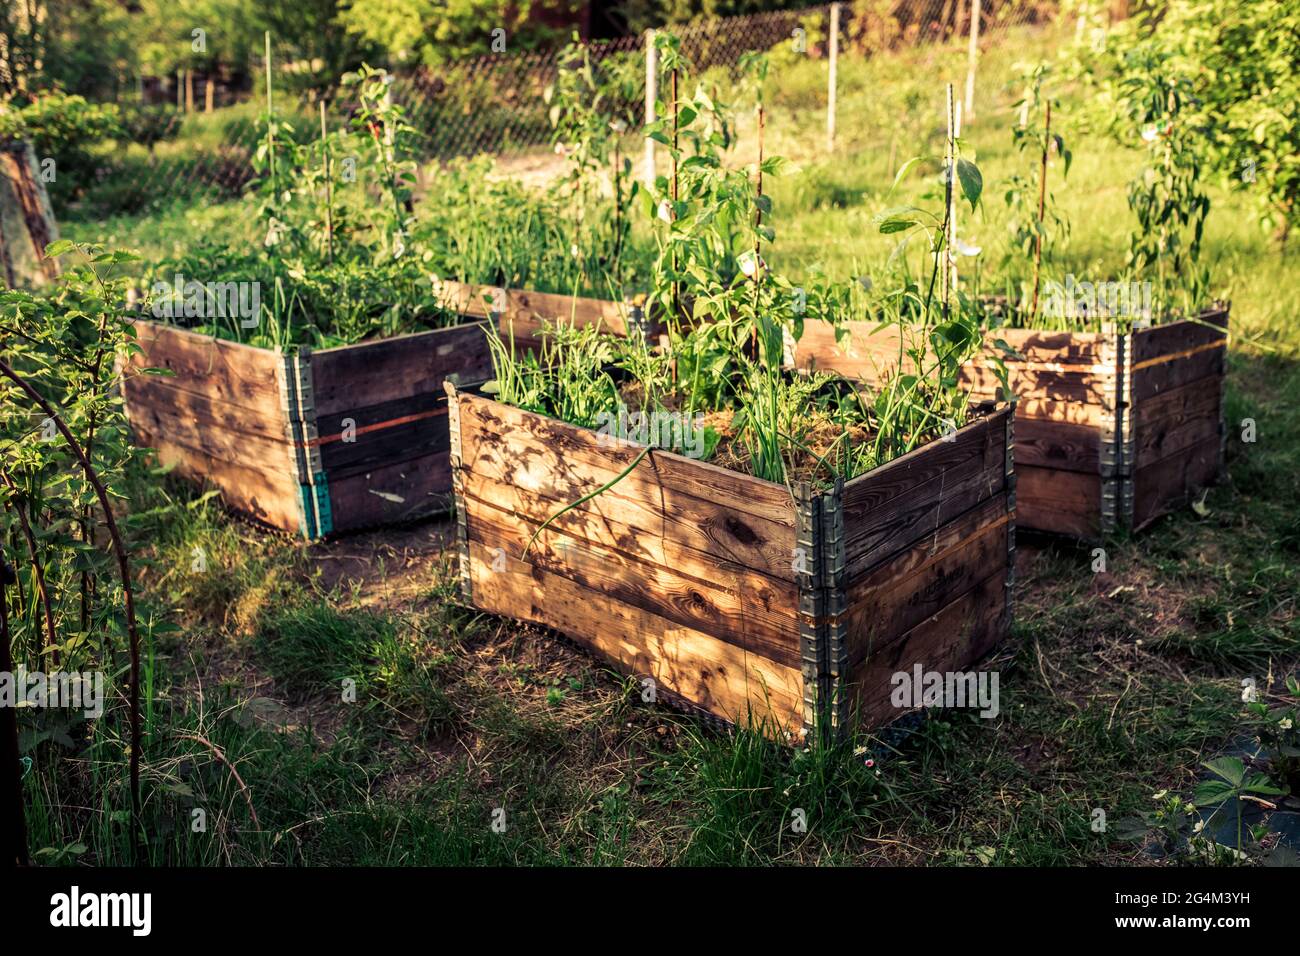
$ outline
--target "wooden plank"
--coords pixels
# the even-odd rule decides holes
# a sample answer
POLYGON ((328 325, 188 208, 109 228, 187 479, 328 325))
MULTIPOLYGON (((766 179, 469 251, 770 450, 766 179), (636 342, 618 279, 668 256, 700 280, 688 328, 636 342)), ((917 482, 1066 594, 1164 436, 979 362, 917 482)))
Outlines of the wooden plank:
POLYGON ((179 445, 162 435, 147 436, 148 446, 154 449, 159 463, 165 466, 175 466, 175 474, 200 482, 209 482, 221 491, 222 498, 228 506, 272 527, 291 532, 299 531, 301 519, 301 499, 298 486, 286 463, 283 473, 270 473, 254 468, 209 457, 199 451, 179 445))
MULTIPOLYGON (((613 516, 617 520, 651 534, 676 535, 675 539, 716 557, 792 580, 795 520, 793 504, 785 487, 657 449, 642 459, 623 479, 585 505, 592 514, 613 516), (691 525, 703 534, 680 531, 691 525)), ((572 503, 619 477, 641 454, 642 446, 610 441, 601 446, 597 433, 463 392, 459 396, 462 455, 466 476, 480 476, 564 503, 572 503)))
POLYGON ((320 452, 322 467, 332 480, 385 465, 398 463, 449 450, 448 413, 445 396, 427 394, 358 410, 345 415, 336 414, 317 418, 318 437, 315 443, 320 452), (345 425, 347 421, 353 422, 350 432, 345 425))
POLYGON ((132 371, 122 376, 122 390, 131 415, 137 415, 148 409, 157 409, 177 415, 183 415, 212 427, 219 427, 232 434, 247 435, 286 443, 286 424, 284 414, 277 406, 273 414, 266 409, 253 409, 214 399, 202 393, 187 388, 174 377, 132 371))
POLYGON ((1025 466, 1041 467, 1095 474, 1099 474, 1102 433, 1101 429, 1095 426, 1020 417, 1018 408, 1014 432, 1014 457, 1017 470, 1025 466))
POLYGON ((1029 530, 1068 535, 1087 540, 1099 538, 1101 531, 1101 478, 1099 473, 1090 474, 1053 468, 1022 466, 1018 461, 1015 467, 1017 477, 1016 494, 1017 527, 1029 530))
POLYGON ((1180 353, 1147 361, 1154 363, 1133 370, 1132 398, 1135 403, 1140 403, 1198 380, 1223 377, 1226 369, 1226 343, 1210 343, 1186 354, 1180 353))
POLYGON ((1005 496, 999 496, 958 517, 921 541, 850 583, 846 593, 848 611, 845 618, 850 669, 857 667, 873 649, 877 652, 961 596, 989 575, 991 569, 1007 564, 1010 517, 1005 496))
POLYGON ((1223 379, 1218 376, 1194 381, 1137 403, 1133 412, 1134 436, 1134 465, 1139 469, 1182 451, 1219 434, 1223 379))
POLYGON ((560 631, 613 664, 624 673, 652 678, 658 685, 724 719, 744 723, 749 713, 774 719, 784 727, 798 730, 803 720, 802 679, 799 669, 786 666, 587 588, 563 576, 505 557, 504 570, 492 571, 492 562, 503 563, 485 545, 470 541, 471 588, 475 605, 483 610, 540 624, 560 631))
MULTIPOLYGON (((900 340, 898 325, 860 321, 844 323, 848 333, 844 341, 837 341, 833 325, 823 321, 808 321, 795 348, 795 366, 800 369, 830 369, 849 377, 871 382, 879 382, 898 365, 900 340)), ((1103 374, 1110 368, 1107 362, 1109 337, 1101 334, 1011 329, 991 329, 986 334, 986 356, 1003 358, 1009 367, 1033 374, 1056 372, 1103 374), (999 338, 1017 351, 1021 358, 1008 357, 1003 350, 992 345, 999 338)), ((911 331, 907 338, 907 345, 916 345, 916 331, 911 331)))
POLYGON ((144 320, 134 322, 138 343, 145 353, 130 356, 130 367, 153 367, 167 369, 174 374, 167 379, 170 384, 213 400, 240 406, 270 417, 279 416, 280 400, 277 373, 280 357, 272 351, 214 338, 144 320))
POLYGON ((1104 406, 1100 403, 1085 403, 1073 401, 1022 398, 1017 402, 1016 413, 1017 431, 1021 422, 1028 421, 1060 422, 1085 426, 1096 429, 1103 427, 1109 416, 1104 406))
POLYGON ((1006 408, 960 429, 951 441, 935 441, 847 483, 843 490, 846 567, 850 580, 880 560, 884 560, 1005 488, 1006 408))
POLYGON ((901 672, 910 672, 917 663, 926 671, 948 672, 968 669, 985 657, 1005 636, 1009 623, 1005 590, 1007 569, 1004 564, 993 569, 991 574, 938 612, 925 619, 899 638, 878 649, 870 648, 861 663, 850 671, 849 689, 859 719, 869 726, 881 726, 889 723, 906 712, 893 706, 891 696, 893 690, 892 675, 901 672))
POLYGON ((508 513, 531 532, 556 515, 549 527, 575 541, 591 542, 631 559, 670 568, 691 579, 711 581, 738 593, 755 595, 767 605, 792 582, 793 556, 784 552, 773 556, 774 560, 783 561, 783 574, 779 577, 709 553, 713 542, 706 527, 682 519, 677 513, 657 512, 638 503, 617 500, 601 495, 580 507, 559 514, 569 502, 548 497, 465 471, 461 474, 464 494, 471 510, 483 504, 508 513))
MULTIPOLYGON (((228 420, 195 416, 192 410, 178 409, 161 402, 133 402, 129 421, 137 445, 153 447, 156 441, 164 438, 174 447, 191 449, 208 459, 253 468, 271 474, 292 473, 292 453, 289 442, 283 433, 277 438, 232 428, 228 420)), ((224 406, 233 409, 238 406, 224 406)))
POLYGON ((351 531, 410 520, 448 509, 451 505, 451 474, 449 449, 406 461, 379 466, 368 471, 340 478, 327 476, 333 526, 335 532, 351 531))
POLYGON ((1163 515, 1175 511, 1216 480, 1219 472, 1220 438, 1216 435, 1140 469, 1134 475, 1134 502, 1133 529, 1139 531, 1163 515))
MULTIPOLYGON (((1064 371, 1047 368, 1039 369, 1021 365, 1008 365, 1008 380, 1013 396, 1022 401, 1065 402, 1088 405, 1102 405, 1106 400, 1109 378, 1105 375, 1090 371, 1064 371)), ((1001 382, 992 368, 969 364, 962 369, 961 383, 977 396, 998 397, 1002 390, 1001 382)))
POLYGON ((439 279, 435 282, 433 291, 437 300, 444 308, 475 319, 490 319, 493 312, 498 308, 504 292, 500 287, 479 283, 467 283, 445 279, 439 279))
POLYGON ((1145 362, 1161 359, 1216 343, 1225 345, 1228 323, 1228 313, 1224 308, 1204 312, 1195 319, 1179 321, 1133 331, 1131 342, 1131 358, 1134 366, 1140 366, 1145 362))
POLYGON ((487 336, 492 332, 488 323, 472 323, 448 328, 312 352, 310 357, 316 415, 321 416, 345 415, 369 407, 425 394, 442 396, 443 382, 449 375, 462 384, 484 381, 492 376, 493 372, 487 336))
POLYGON ((468 522, 469 540, 503 552, 529 565, 566 578, 620 603, 631 605, 793 668, 799 668, 798 586, 765 578, 759 591, 728 587, 726 572, 718 571, 706 578, 687 576, 672 568, 548 528, 533 541, 532 534, 536 526, 507 511, 477 500, 468 522))

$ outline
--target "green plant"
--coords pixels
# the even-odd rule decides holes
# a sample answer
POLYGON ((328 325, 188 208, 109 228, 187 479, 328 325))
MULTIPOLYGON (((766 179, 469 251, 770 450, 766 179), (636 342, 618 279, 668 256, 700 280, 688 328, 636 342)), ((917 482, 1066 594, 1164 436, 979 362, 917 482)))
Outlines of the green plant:
POLYGON ((1284 683, 1290 699, 1272 707, 1266 701, 1255 701, 1247 704, 1248 725, 1255 735, 1267 763, 1266 768, 1269 777, 1274 784, 1290 792, 1293 796, 1300 795, 1300 706, 1300 680, 1289 674, 1284 683))
POLYGON ((1208 287, 1208 271, 1199 264, 1204 225, 1211 204, 1202 184, 1203 164, 1200 156, 1205 131, 1190 125, 1194 115, 1188 85, 1172 72, 1168 56, 1136 50, 1126 57, 1126 71, 1119 84, 1128 119, 1149 146, 1148 167, 1129 185, 1129 204, 1139 223, 1131 238, 1127 266, 1139 277, 1155 269, 1155 279, 1166 307, 1172 305, 1171 296, 1180 293, 1185 311, 1200 306, 1208 287))
POLYGON ((1038 320, 1043 263, 1052 263, 1056 245, 1069 235, 1069 225, 1047 185, 1049 158, 1053 150, 1064 160, 1063 178, 1068 176, 1072 158, 1060 133, 1052 131, 1052 111, 1057 101, 1045 95, 1043 87, 1051 68, 1041 63, 1029 71, 1023 95, 1012 107, 1018 111, 1018 119, 1012 128, 1013 143, 1018 153, 1035 161, 1036 174, 1017 172, 1008 178, 1004 198, 1012 217, 1010 225, 1012 236, 1004 265, 1009 276, 1023 284, 1025 280, 1021 266, 1024 261, 1032 262, 1030 305, 1024 320, 1032 327, 1038 320))

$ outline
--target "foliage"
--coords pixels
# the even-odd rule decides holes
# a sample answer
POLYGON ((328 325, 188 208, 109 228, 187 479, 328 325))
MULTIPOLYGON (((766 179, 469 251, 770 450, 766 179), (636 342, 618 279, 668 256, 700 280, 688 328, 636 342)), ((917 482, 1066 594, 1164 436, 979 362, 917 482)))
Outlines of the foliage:
POLYGON ((74 196, 88 189, 97 178, 99 161, 94 149, 98 144, 123 133, 122 114, 116 105, 91 103, 83 97, 54 91, 34 98, 26 106, 0 113, 0 140, 24 139, 32 144, 39 165, 49 158, 54 161, 54 185, 56 194, 74 196))
POLYGON ((1052 266, 1059 244, 1069 236, 1069 222, 1059 210, 1054 191, 1046 187, 1049 157, 1053 151, 1064 160, 1063 178, 1068 177, 1072 157, 1060 132, 1053 132, 1050 125, 1051 111, 1060 104, 1045 94, 1044 85, 1051 69, 1043 63, 1029 69, 1023 94, 1013 107, 1019 115, 1012 129, 1013 144, 1019 155, 1028 159, 1025 169, 1007 178, 1004 199, 1012 217, 1009 226, 1012 235, 1003 263, 1006 279, 1022 287, 1021 301, 1030 300, 1027 321, 1032 324, 1037 320, 1043 265, 1052 266), (1033 289, 1026 295, 1023 290, 1028 280, 1033 289), (1025 264, 1032 263, 1032 277, 1026 272, 1025 264))
POLYGON ((1290 229, 1300 222, 1300 7, 1289 0, 1175 0, 1139 24, 1141 40, 1163 53, 1189 88, 1190 125, 1205 132, 1201 153, 1231 187, 1256 195, 1261 221, 1275 228, 1275 236, 1284 241, 1290 229))
POLYGON ((554 38, 558 31, 544 27, 542 17, 574 12, 573 0, 529 0, 519 3, 504 3, 499 0, 452 0, 443 4, 432 0, 352 0, 340 13, 339 19, 350 32, 389 51, 396 62, 432 66, 473 55, 501 51, 493 49, 494 29, 502 30, 506 51, 515 52, 554 38))
MULTIPOLYGON (((128 280, 122 270, 132 257, 62 240, 47 247, 48 256, 75 255, 52 294, 39 296, 16 290, 0 292, 0 330, 3 334, 5 375, 0 390, 0 539, 6 562, 20 569, 18 586, 6 594, 15 662, 30 671, 102 672, 110 700, 120 696, 125 654, 139 661, 125 550, 99 493, 105 492, 113 506, 127 499, 123 478, 132 456, 114 364, 136 348, 125 297, 128 280), (54 412, 46 412, 32 395, 38 395, 54 412), (112 550, 105 548, 106 533, 112 537, 112 550), (87 475, 82 456, 96 477, 87 475)), ((78 757, 107 761, 127 752, 135 718, 115 707, 109 718, 95 718, 91 727, 72 709, 20 711, 26 752, 39 764, 78 757)), ((126 804, 120 794, 113 794, 115 821, 126 804)), ((136 839, 127 826, 127 843, 136 839)))

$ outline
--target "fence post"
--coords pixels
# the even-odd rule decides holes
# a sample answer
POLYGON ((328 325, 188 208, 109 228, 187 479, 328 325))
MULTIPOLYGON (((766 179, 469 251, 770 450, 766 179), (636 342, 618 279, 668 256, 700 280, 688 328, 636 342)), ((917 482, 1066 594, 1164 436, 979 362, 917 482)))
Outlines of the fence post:
MULTIPOLYGON (((645 113, 645 125, 655 122, 655 110, 657 95, 657 51, 655 45, 655 31, 649 28, 645 33, 646 88, 644 105, 645 113)), ((644 147, 644 180, 647 188, 652 188, 655 180, 655 141, 647 136, 644 147)))
POLYGON ((840 3, 834 2, 830 6, 829 52, 828 99, 827 126, 827 150, 833 152, 836 127, 837 83, 837 66, 839 41, 840 3))
POLYGON ((971 5, 970 20, 970 32, 968 58, 968 70, 966 82, 964 112, 967 119, 973 118, 975 114, 974 99, 981 8, 981 0, 970 0, 971 5))

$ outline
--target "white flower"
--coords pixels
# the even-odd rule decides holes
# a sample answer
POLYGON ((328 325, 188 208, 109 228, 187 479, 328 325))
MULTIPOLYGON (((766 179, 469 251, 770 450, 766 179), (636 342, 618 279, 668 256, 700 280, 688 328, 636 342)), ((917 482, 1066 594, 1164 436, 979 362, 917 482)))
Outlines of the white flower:
POLYGON ((667 222, 672 222, 672 212, 670 204, 667 200, 662 200, 658 207, 657 215, 660 220, 667 222))
POLYGON ((1288 716, 1279 721, 1279 727, 1284 730, 1290 730, 1293 725, 1293 721, 1288 716))
POLYGON ((1146 142, 1154 142, 1159 134, 1159 129, 1154 125, 1148 125, 1142 129, 1141 134, 1142 139, 1146 142))
POLYGON ((968 257, 975 257, 982 253, 982 247, 967 243, 960 239, 956 239, 955 243, 957 251, 960 255, 968 257))
POLYGON ((1201 833, 1205 826, 1205 820, 1198 820, 1195 824, 1193 828, 1193 832, 1197 834, 1201 833))
POLYGON ((761 269, 765 268, 765 263, 760 256, 756 256, 752 251, 747 251, 740 256, 738 262, 741 271, 746 277, 753 278, 761 269))
POLYGON ((576 259, 580 257, 580 252, 578 247, 575 242, 574 244, 571 244, 570 251, 571 256, 576 259))

